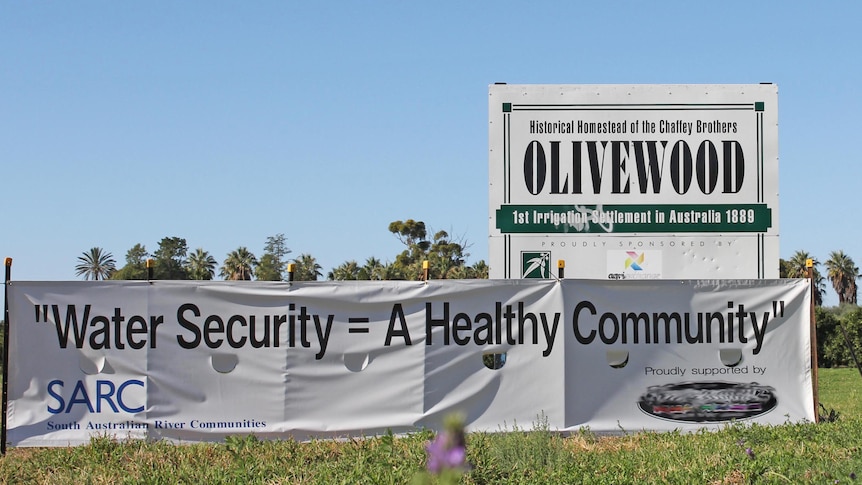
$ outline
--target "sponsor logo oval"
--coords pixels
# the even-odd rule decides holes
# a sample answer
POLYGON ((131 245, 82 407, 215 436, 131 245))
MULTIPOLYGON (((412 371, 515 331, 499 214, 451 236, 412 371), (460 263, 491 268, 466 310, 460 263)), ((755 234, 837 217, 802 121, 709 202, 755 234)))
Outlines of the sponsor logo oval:
POLYGON ((753 382, 744 383, 708 381, 706 382, 683 382, 649 387, 645 393, 639 398, 638 405, 643 412, 654 417, 675 421, 692 422, 719 422, 752 418, 766 413, 778 406, 774 388, 753 382))

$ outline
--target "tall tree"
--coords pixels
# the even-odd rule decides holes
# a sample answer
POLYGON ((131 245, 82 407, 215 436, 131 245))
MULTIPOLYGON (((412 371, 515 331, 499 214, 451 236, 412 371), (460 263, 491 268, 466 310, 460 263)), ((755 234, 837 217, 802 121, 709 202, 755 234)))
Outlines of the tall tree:
POLYGON ((807 260, 811 259, 813 262, 813 281, 815 306, 822 306, 823 296, 826 290, 825 279, 819 271, 820 262, 806 251, 802 250, 798 250, 787 260, 780 260, 779 272, 779 276, 783 278, 807 278, 807 260))
POLYGON ((424 222, 410 219, 404 221, 395 221, 389 224, 389 229, 407 248, 397 255, 393 264, 397 272, 409 280, 417 280, 423 276, 422 261, 429 261, 429 277, 433 279, 449 278, 466 273, 459 270, 452 270, 465 264, 465 259, 470 255, 466 252, 467 246, 463 241, 454 239, 445 231, 437 231, 430 241, 424 222))
POLYGON ((296 265, 294 273, 294 279, 297 281, 317 281, 322 275, 322 269, 321 265, 317 263, 316 259, 310 254, 305 253, 297 257, 294 261, 296 265))
POLYGON ((146 260, 149 255, 144 245, 138 243, 126 252, 126 265, 115 273, 113 274, 112 279, 119 280, 143 280, 147 278, 146 260))
POLYGON ((264 247, 265 254, 272 254, 277 262, 281 263, 285 262, 287 254, 292 252, 286 245, 286 238, 282 232, 274 236, 267 237, 267 241, 264 247))
POLYGON ((177 237, 164 237, 159 243, 158 249, 153 254, 154 260, 154 275, 155 279, 168 280, 183 280, 188 279, 188 274, 186 268, 186 256, 188 251, 188 247, 185 239, 177 237))
POLYGON ((245 247, 240 247, 228 254, 220 270, 220 275, 227 280, 251 280, 254 275, 254 271, 258 264, 257 258, 245 247))
POLYGON ((83 252, 82 255, 77 258, 79 263, 76 267, 76 276, 83 276, 85 280, 104 280, 109 279, 116 270, 116 264, 112 254, 109 252, 105 252, 101 247, 94 247, 87 251, 83 252))
POLYGON ((197 248, 189 257, 186 264, 186 270, 190 279, 195 280, 212 280, 215 275, 215 270, 217 266, 217 262, 215 258, 206 251, 201 248, 197 248))
POLYGON ((825 265, 827 269, 827 276, 838 296, 839 304, 847 303, 856 305, 857 300, 857 287, 856 280, 859 276, 859 269, 855 264, 851 258, 842 251, 832 251, 825 265))
POLYGON ((286 245, 286 238, 282 233, 268 237, 264 249, 264 253, 259 260, 255 273, 257 279, 265 281, 280 281, 285 279, 285 275, 287 262, 286 257, 291 251, 286 245))
POLYGON ((394 221, 388 225, 389 231, 395 235, 406 247, 400 254, 396 255, 393 265, 396 272, 402 275, 405 280, 417 280, 422 277, 423 271, 421 266, 427 255, 431 242, 427 240, 427 233, 425 223, 411 219, 394 221))
POLYGON ((434 234, 432 243, 429 249, 426 257, 429 262, 431 272, 430 277, 438 279, 453 278, 455 274, 467 274, 457 269, 464 266, 465 260, 469 255, 466 251, 466 245, 460 241, 453 240, 446 231, 439 231, 434 234))
POLYGON ((275 255, 266 252, 260 259, 255 270, 255 275, 258 280, 263 281, 279 281, 283 280, 284 270, 287 264, 278 262, 275 255))
POLYGON ((389 224, 389 231, 397 236, 399 240, 409 248, 417 244, 422 251, 427 250, 430 244, 425 240, 427 235, 425 223, 421 221, 416 221, 412 219, 408 219, 405 221, 394 221, 389 224))

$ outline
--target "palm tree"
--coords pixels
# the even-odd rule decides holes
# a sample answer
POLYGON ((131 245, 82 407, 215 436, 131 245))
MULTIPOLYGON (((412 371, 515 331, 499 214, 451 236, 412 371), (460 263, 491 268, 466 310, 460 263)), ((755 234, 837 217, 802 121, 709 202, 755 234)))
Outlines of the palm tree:
POLYGON ((813 281, 814 299, 815 306, 822 306, 823 296, 826 290, 825 279, 820 273, 818 268, 821 263, 806 251, 801 250, 797 250, 789 260, 780 260, 780 277, 787 278, 807 278, 807 260, 811 259, 813 262, 813 281))
POLYGON ((383 280, 384 265, 380 260, 372 256, 367 259, 363 267, 360 268, 357 279, 366 280, 383 280))
POLYGON ((831 251, 829 259, 825 264, 827 271, 827 276, 832 283, 833 287, 838 295, 839 305, 845 303, 856 304, 857 300, 857 289, 856 280, 859 276, 859 269, 855 264, 851 258, 842 251, 831 251))
POLYGON ((357 262, 355 260, 351 260, 344 263, 330 271, 327 276, 329 280, 339 281, 358 280, 360 269, 357 262))
POLYGON ((402 267, 395 263, 387 263, 378 269, 376 279, 383 280, 405 280, 406 278, 402 267))
POLYGON ((444 277, 446 279, 474 279, 473 271, 471 267, 464 265, 459 266, 454 266, 448 270, 444 277))
POLYGON ((240 247, 228 254, 220 270, 220 275, 227 280, 251 280, 254 274, 254 270, 258 263, 256 257, 245 247, 240 247))
POLYGON ((87 251, 82 253, 83 255, 78 257, 79 264, 75 268, 76 272, 76 276, 84 276, 84 280, 104 280, 109 279, 116 270, 116 263, 111 253, 105 252, 102 248, 94 247, 87 251))
POLYGON ((445 276, 446 279, 488 279, 488 274, 489 270, 487 264, 482 260, 470 266, 465 265, 455 266, 449 269, 445 276))
POLYGON ((786 273, 785 278, 807 278, 807 267, 806 263, 808 259, 812 259, 815 268, 821 263, 806 251, 802 250, 797 250, 786 263, 785 269, 786 273))
POLYGON ((217 266, 217 262, 215 258, 201 248, 197 248, 188 258, 186 265, 190 280, 212 280, 215 274, 215 270, 217 266))
POLYGON ((322 267, 311 254, 304 253, 294 260, 296 266, 294 272, 294 279, 297 281, 317 281, 322 275, 322 267))
POLYGON ((471 269, 473 273, 473 277, 479 279, 489 279, 489 268, 487 264, 486 264, 484 260, 480 260, 472 265, 471 269))

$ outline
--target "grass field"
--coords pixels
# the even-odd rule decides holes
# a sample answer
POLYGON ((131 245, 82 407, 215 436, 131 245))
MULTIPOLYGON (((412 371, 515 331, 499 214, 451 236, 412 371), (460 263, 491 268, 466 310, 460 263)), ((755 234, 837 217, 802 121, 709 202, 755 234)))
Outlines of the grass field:
MULTIPOLYGON (((834 421, 772 426, 732 424, 719 431, 692 433, 636 433, 611 437, 598 436, 586 430, 570 436, 560 436, 538 421, 528 429, 510 429, 508 433, 472 433, 467 436, 468 459, 473 469, 459 477, 462 484, 588 483, 605 484, 651 483, 708 484, 785 483, 862 483, 862 376, 854 369, 820 369, 820 400, 834 421)), ((94 439, 89 446, 44 449, 12 448, 0 461, 0 483, 148 483, 371 484, 413 484, 425 468, 425 443, 433 436, 427 430, 402 438, 387 436, 358 440, 300 443, 290 440, 261 442, 249 437, 234 437, 221 444, 172 445, 167 443, 117 442, 104 438, 94 439)), ((435 476, 431 483, 442 483, 435 476)))
POLYGON ((820 402, 827 407, 831 407, 840 412, 842 416, 862 418, 862 376, 856 368, 844 368, 842 369, 819 369, 819 392, 820 402))

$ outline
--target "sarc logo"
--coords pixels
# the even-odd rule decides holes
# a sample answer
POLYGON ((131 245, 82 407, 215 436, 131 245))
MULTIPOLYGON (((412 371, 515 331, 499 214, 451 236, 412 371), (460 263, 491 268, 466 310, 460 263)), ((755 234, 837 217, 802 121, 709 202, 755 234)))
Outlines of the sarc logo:
POLYGON ((49 403, 47 407, 48 412, 52 414, 66 414, 83 405, 90 413, 100 413, 108 408, 115 413, 123 412, 128 413, 138 413, 144 411, 144 406, 131 407, 129 403, 130 398, 129 393, 133 392, 132 387, 144 388, 143 380, 131 379, 123 382, 118 386, 111 380, 96 380, 95 388, 88 391, 87 383, 80 380, 76 381, 68 398, 64 397, 64 390, 68 389, 63 380, 54 380, 48 383, 47 391, 53 402, 49 403))

